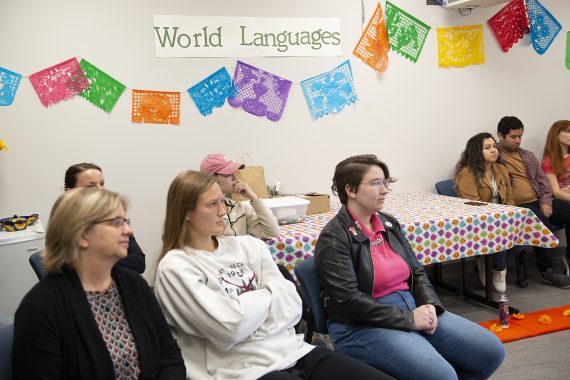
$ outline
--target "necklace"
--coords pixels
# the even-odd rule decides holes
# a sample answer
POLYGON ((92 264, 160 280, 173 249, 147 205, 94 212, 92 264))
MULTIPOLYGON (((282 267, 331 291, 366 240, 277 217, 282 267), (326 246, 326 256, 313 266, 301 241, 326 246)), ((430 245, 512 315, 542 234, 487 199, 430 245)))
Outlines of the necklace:
POLYGON ((374 240, 370 242, 372 246, 376 246, 383 245, 384 244, 384 240, 382 236, 379 237, 374 240))

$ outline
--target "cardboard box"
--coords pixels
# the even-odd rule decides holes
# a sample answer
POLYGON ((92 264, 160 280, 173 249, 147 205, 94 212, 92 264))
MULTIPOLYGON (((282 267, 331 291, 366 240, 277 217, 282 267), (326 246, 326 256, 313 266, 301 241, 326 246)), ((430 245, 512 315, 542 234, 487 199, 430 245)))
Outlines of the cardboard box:
POLYGON ((307 209, 306 214, 309 215, 327 212, 331 211, 330 210, 330 195, 326 194, 312 193, 305 194, 300 194, 296 196, 309 200, 310 202, 307 209))

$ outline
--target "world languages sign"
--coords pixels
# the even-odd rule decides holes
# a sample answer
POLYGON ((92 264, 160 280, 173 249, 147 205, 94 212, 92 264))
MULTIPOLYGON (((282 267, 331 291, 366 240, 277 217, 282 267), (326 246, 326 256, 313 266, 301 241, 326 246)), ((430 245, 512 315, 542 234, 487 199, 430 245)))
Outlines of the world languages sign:
POLYGON ((313 18, 273 18, 188 16, 170 15, 154 15, 154 33, 156 53, 156 57, 242 57, 265 56, 342 56, 342 37, 339 19, 313 18))

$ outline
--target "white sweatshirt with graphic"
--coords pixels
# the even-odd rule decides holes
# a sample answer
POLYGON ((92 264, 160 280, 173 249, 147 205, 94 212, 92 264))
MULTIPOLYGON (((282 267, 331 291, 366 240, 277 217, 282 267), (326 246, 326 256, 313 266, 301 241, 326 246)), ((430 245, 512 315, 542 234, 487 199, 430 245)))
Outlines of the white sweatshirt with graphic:
POLYGON ((219 247, 213 252, 195 250, 189 247, 169 251, 158 265, 155 286, 155 293, 173 333, 182 351, 188 379, 255 379, 269 372, 289 368, 315 347, 303 342, 303 336, 295 333, 294 326, 299 321, 302 311, 301 301, 293 284, 282 276, 272 258, 265 243, 250 236, 218 237, 219 247))

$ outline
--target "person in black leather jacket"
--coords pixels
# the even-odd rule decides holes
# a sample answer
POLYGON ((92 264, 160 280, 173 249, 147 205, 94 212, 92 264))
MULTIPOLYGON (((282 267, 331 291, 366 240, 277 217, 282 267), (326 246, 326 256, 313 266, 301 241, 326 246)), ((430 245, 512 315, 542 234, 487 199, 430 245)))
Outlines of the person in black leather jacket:
POLYGON ((504 358, 504 349, 498 338, 480 326, 445 310, 404 235, 397 220, 393 217, 381 212, 390 184, 395 181, 389 175, 388 167, 374 155, 358 155, 344 160, 336 166, 332 189, 343 205, 340 211, 321 231, 315 251, 316 263, 322 288, 322 302, 328 317, 329 334, 336 348, 341 352, 359 359, 400 379, 427 379, 488 378, 500 365, 504 358))

